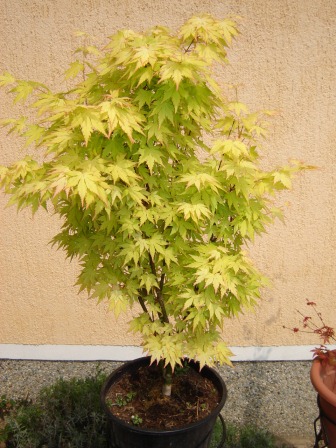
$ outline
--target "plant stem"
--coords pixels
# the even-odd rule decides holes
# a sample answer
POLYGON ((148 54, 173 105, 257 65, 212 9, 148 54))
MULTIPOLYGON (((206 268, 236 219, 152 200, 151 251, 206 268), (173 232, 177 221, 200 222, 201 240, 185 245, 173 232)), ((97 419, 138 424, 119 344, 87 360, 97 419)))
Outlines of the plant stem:
POLYGON ((165 367, 163 367, 163 373, 164 383, 162 388, 162 392, 164 396, 168 396, 169 397, 171 396, 172 386, 172 380, 173 374, 172 369, 170 364, 165 367))
POLYGON ((143 296, 141 294, 142 291, 140 291, 140 294, 138 296, 138 300, 140 304, 141 307, 145 313, 149 316, 151 321, 154 322, 154 320, 152 316, 150 314, 146 306, 143 296))
MULTIPOLYGON (((162 322, 169 323, 169 319, 167 313, 163 299, 162 293, 164 282, 164 274, 161 275, 160 286, 155 288, 154 289, 154 294, 157 302, 159 303, 161 311, 160 315, 160 319, 162 322)), ((152 257, 150 253, 148 253, 149 256, 149 260, 152 273, 157 277, 157 275, 155 265, 152 257)))
POLYGON ((188 52, 193 44, 194 42, 195 44, 196 40, 194 37, 188 47, 184 50, 186 54, 187 52, 188 54, 188 52))

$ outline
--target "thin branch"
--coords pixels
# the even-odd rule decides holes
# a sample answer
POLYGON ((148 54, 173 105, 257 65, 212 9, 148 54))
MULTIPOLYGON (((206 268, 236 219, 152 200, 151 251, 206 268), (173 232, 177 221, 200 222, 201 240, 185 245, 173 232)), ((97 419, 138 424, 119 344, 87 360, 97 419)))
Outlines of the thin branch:
POLYGON ((140 293, 138 296, 138 300, 141 306, 141 307, 146 314, 148 314, 149 317, 152 322, 154 322, 154 320, 152 316, 150 314, 146 306, 144 299, 140 293))
POLYGON ((230 138, 233 128, 235 124, 236 120, 234 119, 232 123, 231 127, 228 134, 228 138, 230 138))
MULTIPOLYGON (((154 288, 154 291, 155 297, 160 306, 161 310, 161 314, 160 318, 162 322, 169 323, 169 320, 165 306, 162 295, 162 291, 164 279, 164 274, 162 274, 160 282, 160 287, 158 287, 154 288)), ((149 257, 149 260, 152 273, 157 277, 156 270, 156 268, 152 257, 150 253, 148 253, 149 257)))
POLYGON ((152 257, 150 253, 148 253, 149 257, 149 260, 151 269, 153 276, 154 274, 156 278, 157 275, 156 272, 156 268, 152 257))
POLYGON ((165 273, 162 273, 160 280, 160 284, 159 288, 160 286, 160 291, 162 292, 164 284, 165 277, 165 273))
POLYGON ((190 49, 191 47, 196 41, 196 40, 194 37, 193 39, 187 48, 184 50, 186 54, 190 49))

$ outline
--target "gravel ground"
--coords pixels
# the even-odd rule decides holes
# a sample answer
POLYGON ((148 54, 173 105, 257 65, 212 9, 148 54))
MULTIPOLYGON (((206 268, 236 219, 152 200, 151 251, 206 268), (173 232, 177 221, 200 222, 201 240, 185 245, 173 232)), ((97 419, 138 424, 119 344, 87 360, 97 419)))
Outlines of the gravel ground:
MULTIPOLYGON (((269 430, 281 438, 282 442, 291 442, 293 447, 304 448, 312 445, 313 433, 313 422, 317 415, 316 396, 309 379, 310 362, 236 362, 233 368, 221 367, 220 372, 227 386, 228 392, 228 398, 223 410, 223 414, 226 421, 234 423, 250 423, 269 430)), ((68 362, 0 360, 0 395, 5 394, 10 398, 30 398, 34 399, 41 388, 52 384, 59 378, 69 379, 73 377, 82 377, 93 375, 98 368, 108 373, 122 363, 114 362, 68 362)))
POLYGON ((310 362, 243 362, 236 363, 234 369, 221 366, 220 371, 228 389, 228 399, 223 411, 226 419, 235 423, 251 423, 263 428, 269 429, 273 433, 286 439, 297 438, 311 439, 314 434, 313 423, 318 414, 316 402, 316 394, 310 382, 310 362))
POLYGON ((74 377, 83 378, 87 376, 94 375, 99 368, 107 373, 109 373, 123 363, 115 362, 74 362, 38 361, 0 360, 0 395, 5 394, 9 397, 14 398, 24 398, 28 397, 34 399, 41 388, 51 385, 59 378, 67 380, 74 377))

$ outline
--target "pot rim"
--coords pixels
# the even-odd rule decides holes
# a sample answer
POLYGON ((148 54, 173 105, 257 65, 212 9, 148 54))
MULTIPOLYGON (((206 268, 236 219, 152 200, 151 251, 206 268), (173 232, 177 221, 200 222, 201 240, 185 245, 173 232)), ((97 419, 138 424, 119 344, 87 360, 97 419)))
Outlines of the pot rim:
MULTIPOLYGON (((332 405, 336 407, 336 393, 329 388, 323 381, 323 375, 326 374, 326 367, 322 364, 321 360, 317 358, 313 360, 310 372, 310 376, 312 384, 320 396, 332 405)), ((335 378, 335 384, 336 382, 336 368, 335 370, 334 376, 335 378)))
MULTIPOLYGON (((110 410, 105 401, 106 393, 112 383, 114 378, 120 377, 123 373, 125 371, 132 366, 141 365, 150 361, 150 356, 144 356, 131 361, 125 362, 124 364, 113 371, 107 378, 102 387, 100 397, 102 406, 109 419, 110 419, 134 432, 155 434, 159 435, 163 433, 169 434, 182 432, 193 429, 203 424, 207 421, 217 417, 224 405, 227 398, 227 389, 225 383, 219 373, 214 369, 208 366, 204 366, 202 370, 204 372, 210 376, 210 379, 206 374, 205 376, 213 382, 221 397, 219 402, 209 415, 193 423, 176 428, 165 430, 167 429, 154 429, 137 427, 115 416, 110 410)), ((189 360, 191 364, 197 365, 197 361, 189 360)))

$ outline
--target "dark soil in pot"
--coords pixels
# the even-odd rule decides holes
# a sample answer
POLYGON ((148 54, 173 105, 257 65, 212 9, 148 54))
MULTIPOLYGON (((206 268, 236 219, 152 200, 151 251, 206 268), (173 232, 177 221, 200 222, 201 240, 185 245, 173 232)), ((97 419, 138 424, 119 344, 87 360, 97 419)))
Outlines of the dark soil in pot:
POLYGON ((149 367, 150 357, 145 357, 126 363, 114 371, 107 379, 101 390, 101 402, 109 421, 108 434, 110 448, 209 448, 212 433, 217 417, 224 405, 227 395, 226 387, 221 377, 215 370, 205 366, 200 373, 198 364, 192 361, 187 361, 188 368, 175 372, 171 398, 164 398, 161 394, 162 380, 160 370, 156 366, 149 367), (126 413, 123 418, 119 412, 126 413))
POLYGON ((138 425, 142 428, 166 430, 188 425, 206 417, 218 404, 221 398, 218 391, 211 380, 201 375, 197 369, 190 367, 186 363, 184 368, 178 367, 173 377, 172 392, 171 397, 162 396, 162 389, 163 379, 161 370, 158 365, 142 366, 135 370, 130 371, 121 376, 109 389, 106 394, 106 402, 114 416, 128 423, 138 425))

